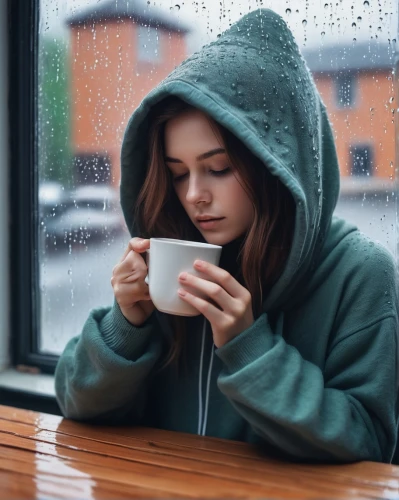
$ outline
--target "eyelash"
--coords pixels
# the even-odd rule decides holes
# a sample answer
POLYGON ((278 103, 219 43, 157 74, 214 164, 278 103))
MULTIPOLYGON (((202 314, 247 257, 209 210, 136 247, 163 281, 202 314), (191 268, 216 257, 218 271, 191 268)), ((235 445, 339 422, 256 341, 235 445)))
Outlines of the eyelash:
MULTIPOLYGON (((226 174, 231 170, 230 167, 228 167, 224 169, 219 171, 210 170, 211 174, 215 176, 221 176, 226 174)), ((187 174, 183 174, 183 175, 176 177, 172 178, 174 182, 178 182, 184 178, 187 174)))

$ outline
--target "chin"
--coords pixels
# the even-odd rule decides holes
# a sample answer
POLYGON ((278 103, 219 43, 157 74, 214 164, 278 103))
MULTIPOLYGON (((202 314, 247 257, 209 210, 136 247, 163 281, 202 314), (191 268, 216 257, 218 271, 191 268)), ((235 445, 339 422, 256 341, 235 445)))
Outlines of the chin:
POLYGON ((209 234, 202 233, 203 236, 207 243, 222 246, 226 245, 231 242, 236 238, 234 237, 229 237, 228 235, 221 233, 210 233, 209 231, 209 234))

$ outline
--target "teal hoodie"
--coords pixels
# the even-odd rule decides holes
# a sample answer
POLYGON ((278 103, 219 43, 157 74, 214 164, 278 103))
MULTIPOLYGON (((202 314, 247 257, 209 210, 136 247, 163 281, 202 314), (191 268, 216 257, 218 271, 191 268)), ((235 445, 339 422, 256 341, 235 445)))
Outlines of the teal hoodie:
MULTIPOLYGON (((172 334, 163 314, 156 310, 142 326, 136 328, 124 318, 117 304, 91 311, 80 335, 70 340, 58 362, 55 377, 57 399, 64 415, 72 419, 113 424, 139 425, 256 443, 268 451, 290 459, 347 462, 360 460, 391 461, 395 450, 397 431, 397 348, 398 314, 397 271, 392 255, 381 245, 372 241, 351 224, 333 215, 339 193, 339 171, 334 141, 326 110, 290 31, 281 17, 266 9, 259 9, 244 16, 217 39, 187 59, 145 97, 130 119, 122 146, 121 203, 131 236, 143 236, 132 216, 134 204, 144 179, 148 154, 146 142, 150 108, 167 96, 174 95, 204 111, 237 136, 290 191, 296 203, 295 228, 292 249, 280 278, 266 295, 261 314, 248 329, 220 348, 215 348, 209 323, 201 316, 187 319, 187 373, 177 378, 171 366, 157 372, 166 352, 167 340, 172 334)), ((223 247, 224 257, 234 250, 234 244, 223 247)))

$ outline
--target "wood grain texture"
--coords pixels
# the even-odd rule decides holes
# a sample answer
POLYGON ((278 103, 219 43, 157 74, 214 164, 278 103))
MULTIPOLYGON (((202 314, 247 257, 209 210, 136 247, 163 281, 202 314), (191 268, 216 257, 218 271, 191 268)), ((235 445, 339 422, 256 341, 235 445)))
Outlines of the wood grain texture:
POLYGON ((96 426, 75 422, 56 416, 0 405, 0 499, 43 499, 47 498, 78 499, 145 498, 257 498, 290 499, 307 498, 366 499, 399 498, 399 467, 371 462, 342 465, 307 465, 284 462, 269 458, 255 446, 245 443, 148 428, 96 426))

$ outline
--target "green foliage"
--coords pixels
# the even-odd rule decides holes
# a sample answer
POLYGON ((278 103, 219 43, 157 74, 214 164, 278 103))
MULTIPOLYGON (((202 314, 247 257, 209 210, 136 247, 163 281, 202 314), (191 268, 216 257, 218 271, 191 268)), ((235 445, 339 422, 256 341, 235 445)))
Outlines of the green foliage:
POLYGON ((70 112, 69 51, 67 41, 43 36, 39 40, 38 89, 38 145, 39 177, 40 181, 59 181, 66 187, 70 187, 73 181, 72 155, 70 138, 71 134, 70 112))

